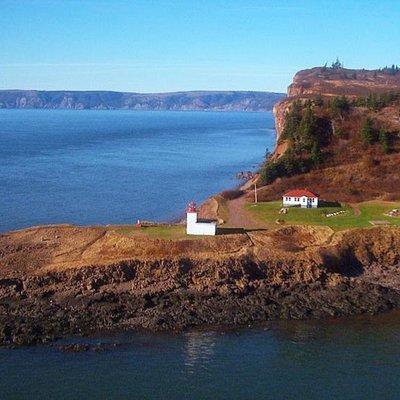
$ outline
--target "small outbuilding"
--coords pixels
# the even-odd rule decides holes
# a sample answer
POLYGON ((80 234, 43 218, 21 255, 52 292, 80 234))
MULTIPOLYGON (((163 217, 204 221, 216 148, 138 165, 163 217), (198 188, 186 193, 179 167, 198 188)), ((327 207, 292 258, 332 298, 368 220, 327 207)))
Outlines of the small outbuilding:
POLYGON ((186 233, 189 235, 216 235, 217 220, 203 219, 198 218, 198 215, 196 205, 194 202, 190 202, 187 208, 187 224, 186 233))
POLYGON ((283 195, 283 206, 299 206, 302 208, 314 208, 318 207, 319 195, 307 189, 295 189, 287 192, 283 195))

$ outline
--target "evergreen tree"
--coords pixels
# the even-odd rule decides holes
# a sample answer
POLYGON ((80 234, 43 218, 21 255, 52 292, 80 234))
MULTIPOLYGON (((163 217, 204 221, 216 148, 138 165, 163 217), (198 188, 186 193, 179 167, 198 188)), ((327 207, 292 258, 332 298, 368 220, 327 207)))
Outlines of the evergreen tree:
POLYGON ((376 94, 374 93, 372 94, 370 94, 367 100, 367 104, 369 108, 375 111, 377 111, 379 108, 379 101, 376 94))
POLYGON ((331 67, 333 68, 331 69, 337 69, 335 70, 341 69, 343 68, 343 64, 340 62, 338 56, 336 60, 336 61, 332 63, 331 67))
POLYGON ((273 182, 277 177, 278 176, 277 171, 277 169, 275 163, 268 163, 261 171, 260 175, 261 177, 262 182, 265 184, 269 184, 273 182))
POLYGON ((282 158, 282 163, 284 172, 286 176, 290 176, 295 174, 297 171, 295 154, 292 148, 289 148, 285 153, 282 158))
POLYGON ((289 112, 286 117, 285 121, 285 125, 282 134, 282 139, 286 139, 293 140, 296 135, 301 119, 301 114, 302 106, 299 101, 294 101, 289 112))
POLYGON ((355 105, 358 107, 365 107, 367 104, 367 99, 364 97, 358 97, 355 101, 355 105))
POLYGON ((370 145, 375 141, 375 132, 373 128, 373 124, 371 119, 367 118, 362 127, 361 132, 361 137, 364 143, 370 145))
POLYGON ((388 133, 382 128, 381 128, 379 132, 379 140, 382 147, 383 152, 386 154, 390 152, 390 141, 388 133))
POLYGON ((314 139, 316 124, 314 113, 310 103, 308 103, 301 119, 298 134, 297 140, 301 147, 306 148, 310 148, 314 139))
POLYGON ((339 97, 334 97, 332 101, 331 102, 330 107, 332 115, 332 117, 336 118, 337 117, 343 118, 343 115, 350 110, 350 104, 346 97, 345 96, 341 96, 339 97))
POLYGON ((323 99, 321 95, 322 94, 318 94, 315 99, 314 104, 318 107, 322 107, 324 103, 323 99))
POLYGON ((313 146, 311 152, 311 159, 314 165, 319 165, 322 161, 322 155, 319 143, 317 142, 319 141, 314 141, 313 146))

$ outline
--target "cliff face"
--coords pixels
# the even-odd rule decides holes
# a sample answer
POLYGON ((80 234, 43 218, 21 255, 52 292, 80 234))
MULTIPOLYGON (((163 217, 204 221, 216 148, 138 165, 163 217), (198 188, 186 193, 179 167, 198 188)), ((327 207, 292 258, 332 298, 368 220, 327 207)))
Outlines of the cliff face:
POLYGON ((381 229, 359 230, 334 234, 329 228, 290 227, 268 232, 254 232, 193 240, 166 240, 124 236, 109 229, 66 226, 55 226, 29 229, 0 236, 0 345, 29 344, 48 341, 65 335, 89 333, 101 329, 127 329, 176 330, 203 325, 248 325, 278 318, 321 318, 362 313, 374 313, 400 307, 400 283, 398 271, 400 264, 400 231, 396 229, 381 229))
POLYGON ((341 68, 337 69, 319 67, 300 71, 293 77, 293 82, 288 88, 288 96, 291 97, 297 96, 302 97, 312 96, 317 94, 321 94, 325 96, 341 96, 343 95, 351 97, 360 96, 367 96, 371 93, 383 93, 395 90, 400 90, 400 73, 392 74, 384 71, 376 70, 358 70, 341 68))
POLYGON ((36 91, 14 90, 1 90, 0 95, 0 108, 69 109, 119 109, 142 110, 196 110, 219 111, 270 111, 275 103, 286 96, 280 93, 262 92, 227 91, 202 91, 146 94, 103 91, 36 91))
POLYGON ((367 96, 372 93, 379 94, 390 92, 396 92, 400 91, 400 73, 392 74, 384 71, 376 70, 359 70, 342 68, 338 69, 319 67, 300 71, 294 75, 292 84, 287 89, 288 98, 283 100, 274 106, 273 110, 276 117, 276 125, 278 140, 283 129, 285 121, 285 116, 292 102, 296 99, 310 99, 314 98, 318 95, 328 98, 339 96, 345 96, 352 98, 363 96, 367 96))
MULTIPOLYGON (((388 69, 375 71, 325 68, 320 67, 298 72, 288 90, 288 97, 275 105, 273 111, 275 116, 277 137, 276 147, 271 160, 275 162, 285 154, 290 147, 294 150, 293 140, 282 136, 290 112, 295 102, 303 107, 303 116, 307 103, 311 105, 314 120, 319 125, 314 134, 320 146, 319 162, 313 164, 311 158, 311 147, 307 150, 298 146, 295 152, 308 166, 295 172, 283 174, 260 190, 259 199, 266 201, 277 199, 286 190, 299 187, 308 187, 318 192, 327 200, 353 202, 376 199, 394 200, 400 198, 400 98, 400 71, 388 69), (367 120, 371 121, 372 129, 370 143, 367 143, 362 131, 367 120), (332 104, 344 96, 347 103, 342 111, 334 110, 332 104), (382 140, 382 130, 385 134, 382 140)), ((300 126, 294 136, 302 134, 300 126)))

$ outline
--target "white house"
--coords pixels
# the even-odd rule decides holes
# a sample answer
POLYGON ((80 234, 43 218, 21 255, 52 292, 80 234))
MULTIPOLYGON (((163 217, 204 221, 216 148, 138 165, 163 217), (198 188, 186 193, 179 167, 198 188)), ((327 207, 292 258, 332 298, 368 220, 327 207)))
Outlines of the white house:
POLYGON ((296 206, 300 205, 302 209, 303 208, 314 208, 318 207, 318 200, 319 196, 311 191, 307 189, 295 189, 287 192, 283 195, 283 206, 296 206))
POLYGON ((196 204, 192 202, 188 204, 187 211, 187 227, 186 231, 188 235, 216 235, 216 229, 217 221, 213 220, 203 219, 199 219, 197 213, 196 204))

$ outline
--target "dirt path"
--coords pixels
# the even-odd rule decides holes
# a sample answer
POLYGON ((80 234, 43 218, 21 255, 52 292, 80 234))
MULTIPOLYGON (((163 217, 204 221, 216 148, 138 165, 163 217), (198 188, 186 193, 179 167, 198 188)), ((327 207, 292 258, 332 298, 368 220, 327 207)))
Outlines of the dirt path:
POLYGON ((265 228, 265 224, 261 222, 254 219, 252 214, 245 209, 246 200, 244 195, 239 198, 232 200, 227 203, 229 213, 229 217, 227 222, 224 226, 231 228, 265 228))
POLYGON ((353 209, 355 216, 360 216, 361 214, 361 212, 358 204, 356 203, 348 203, 349 206, 353 209))

